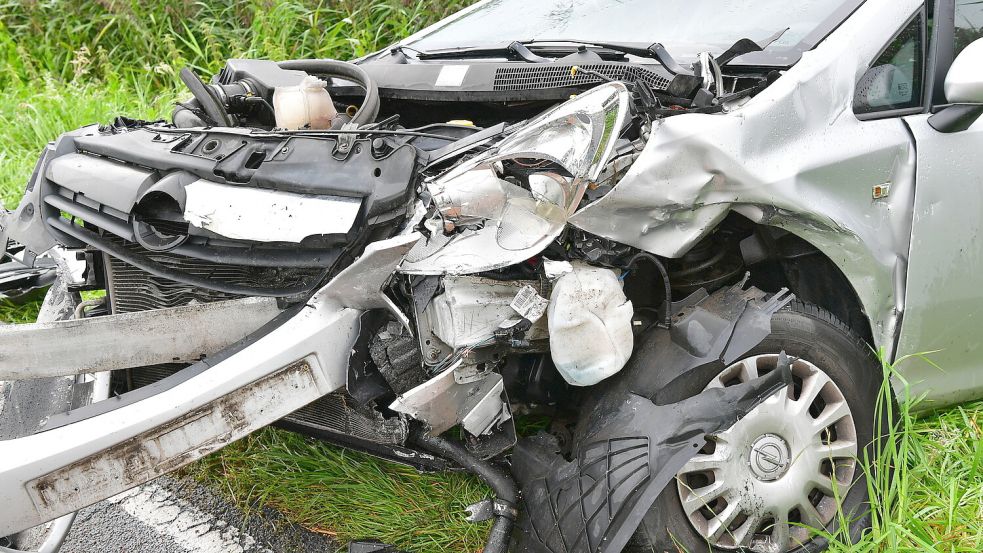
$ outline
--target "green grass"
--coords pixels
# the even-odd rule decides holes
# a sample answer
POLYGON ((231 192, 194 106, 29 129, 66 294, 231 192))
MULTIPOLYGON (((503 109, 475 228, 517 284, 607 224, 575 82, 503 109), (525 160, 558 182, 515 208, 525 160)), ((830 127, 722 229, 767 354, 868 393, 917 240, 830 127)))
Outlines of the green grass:
POLYGON ((831 535, 831 551, 862 553, 888 551, 913 552, 979 552, 983 542, 983 402, 975 402, 920 418, 913 413, 920 401, 907 395, 907 384, 896 369, 906 363, 933 363, 925 356, 918 355, 899 360, 894 366, 884 365, 885 382, 877 407, 878 413, 888 412, 888 419, 896 421, 890 428, 875 431, 887 437, 875 450, 874 459, 863 457, 860 461, 866 474, 871 505, 872 527, 857 544, 844 535, 831 535), (888 383, 892 377, 900 383, 901 397, 896 405, 890 401, 894 393, 888 383))
POLYGON ((30 323, 36 321, 37 317, 37 312, 44 297, 45 291, 37 291, 22 297, 12 300, 5 298, 0 298, 0 323, 30 323))
POLYGON ((487 497, 489 491, 475 479, 461 473, 421 474, 413 469, 335 447, 285 431, 267 429, 230 446, 194 465, 188 472, 196 478, 213 485, 246 509, 262 506, 274 508, 308 528, 335 536, 341 543, 358 538, 375 538, 415 551, 478 551, 489 525, 468 523, 462 513, 466 506, 487 497))
MULTIPOLYGON (((167 117, 176 98, 185 94, 175 74, 186 64, 209 76, 229 57, 290 58, 315 57, 349 58, 370 52, 466 4, 469 0, 277 1, 191 0, 98 1, 0 0, 0 197, 8 208, 15 204, 43 146, 62 132, 87 124, 108 122, 117 115, 148 119, 167 117)), ((371 537, 386 539, 414 551, 477 551, 485 528, 464 522, 459 510, 487 493, 475 480, 459 474, 426 475, 276 430, 264 430, 193 465, 188 472, 223 491, 232 501, 248 507, 272 506, 307 527, 345 539, 371 537)), ((894 468, 889 479, 873 480, 883 499, 874 505, 875 526, 859 545, 833 544, 836 551, 978 551, 983 540, 983 404, 975 403, 916 420, 903 404, 895 448, 873 463, 894 468)), ((0 299, 0 321, 28 322, 36 316, 38 300, 17 304, 0 299)))

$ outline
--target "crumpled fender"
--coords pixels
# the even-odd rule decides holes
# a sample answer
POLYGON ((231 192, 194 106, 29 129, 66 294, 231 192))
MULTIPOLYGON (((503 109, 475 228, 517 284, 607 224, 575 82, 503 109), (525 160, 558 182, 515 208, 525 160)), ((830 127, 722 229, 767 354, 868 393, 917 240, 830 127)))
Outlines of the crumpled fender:
POLYGON ((588 232, 664 257, 679 258, 734 211, 759 224, 785 229, 814 245, 840 268, 858 295, 870 320, 875 344, 890 352, 903 303, 915 184, 915 150, 908 129, 900 118, 861 122, 852 111, 856 83, 909 15, 922 7, 915 0, 867 1, 845 22, 765 90, 742 105, 727 105, 724 114, 682 114, 655 122, 645 149, 622 180, 607 195, 576 212, 569 223, 588 232), (872 186, 890 183, 890 195, 872 201, 872 186))
POLYGON ((761 378, 741 385, 707 391, 674 404, 663 401, 680 383, 693 378, 709 378, 750 351, 771 333, 771 316, 794 298, 785 290, 771 296, 741 283, 713 294, 697 293, 678 305, 671 329, 657 327, 642 336, 640 345, 624 370, 599 386, 599 393, 585 403, 574 439, 573 461, 566 461, 553 440, 543 435, 519 441, 512 457, 512 469, 522 491, 517 550, 530 553, 617 552, 626 544, 657 497, 687 461, 705 444, 708 436, 726 430, 758 405, 792 382, 788 362, 761 378))

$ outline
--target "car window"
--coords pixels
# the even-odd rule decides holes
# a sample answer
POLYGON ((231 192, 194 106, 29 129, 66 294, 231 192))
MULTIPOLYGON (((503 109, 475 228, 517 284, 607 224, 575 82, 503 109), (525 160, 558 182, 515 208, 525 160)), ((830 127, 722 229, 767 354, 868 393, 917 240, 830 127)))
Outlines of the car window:
POLYGON ((919 14, 892 40, 884 51, 858 82, 854 100, 854 113, 865 114, 921 106, 922 99, 924 55, 923 40, 923 15, 919 14))
POLYGON ((956 0, 955 10, 954 49, 954 55, 958 55, 964 48, 974 41, 983 37, 983 0, 956 0))

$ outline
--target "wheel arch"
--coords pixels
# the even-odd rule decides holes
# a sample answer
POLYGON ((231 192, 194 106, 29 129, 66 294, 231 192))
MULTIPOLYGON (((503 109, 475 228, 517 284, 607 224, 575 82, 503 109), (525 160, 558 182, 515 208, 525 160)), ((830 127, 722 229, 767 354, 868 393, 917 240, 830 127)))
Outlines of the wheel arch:
MULTIPOLYGON (((879 346, 889 350, 893 345, 878 339, 884 326, 870 316, 860 289, 869 291, 871 282, 881 280, 851 270, 863 265, 836 262, 821 246, 823 242, 816 240, 811 241, 786 229, 756 223, 736 213, 732 213, 678 257, 669 259, 667 263, 674 301, 680 301, 698 288, 704 288, 711 292, 741 279, 745 273, 750 273, 750 284, 770 293, 787 287, 800 300, 826 310, 846 325, 876 351, 879 346)), ((661 278, 656 272, 640 275, 641 283, 636 283, 633 274, 626 281, 626 294, 638 305, 657 305, 641 291, 662 288, 651 285, 661 278)))
POLYGON ((799 300, 825 309, 845 324, 871 347, 876 349, 872 323, 861 298, 851 279, 838 264, 818 247, 807 240, 792 233, 776 227, 755 225, 754 234, 741 242, 741 252, 751 274, 752 282, 765 290, 774 291, 785 286, 794 293, 799 300))

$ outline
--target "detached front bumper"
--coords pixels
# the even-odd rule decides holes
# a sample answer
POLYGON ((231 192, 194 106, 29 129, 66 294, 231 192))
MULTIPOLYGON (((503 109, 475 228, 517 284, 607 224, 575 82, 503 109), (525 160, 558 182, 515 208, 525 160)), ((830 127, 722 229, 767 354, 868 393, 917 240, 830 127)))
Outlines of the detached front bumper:
MULTIPOLYGON (((248 338, 190 367, 159 388, 127 394, 76 411, 64 421, 37 434, 0 443, 0 536, 15 533, 80 509, 179 468, 285 416, 346 384, 349 358, 359 331, 359 317, 364 309, 389 307, 380 290, 419 235, 406 235, 370 245, 360 259, 337 276, 304 305, 284 313, 248 338)), ((14 372, 0 358, 0 372, 14 372)))
POLYGON ((0 461, 0 502, 5 516, 0 517, 0 536, 17 532, 87 506, 183 466, 286 415, 300 407, 344 385, 349 351, 357 333, 359 310, 309 305, 268 334, 176 386, 150 397, 74 423, 4 443, 5 454, 0 461))

